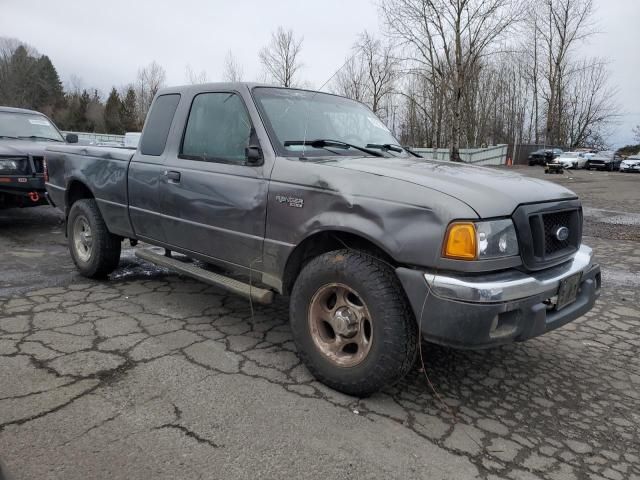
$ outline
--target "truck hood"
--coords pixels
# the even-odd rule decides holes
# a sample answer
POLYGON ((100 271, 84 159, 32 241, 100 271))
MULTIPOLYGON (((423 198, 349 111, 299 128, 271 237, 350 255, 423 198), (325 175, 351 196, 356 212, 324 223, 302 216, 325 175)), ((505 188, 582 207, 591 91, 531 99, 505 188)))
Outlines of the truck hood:
POLYGON ((33 140, 6 139, 0 139, 0 156, 6 156, 10 155, 21 156, 29 155, 36 156, 43 156, 45 149, 49 146, 62 144, 62 142, 39 141, 33 140))
POLYGON ((571 199, 578 197, 574 193, 563 187, 550 182, 528 177, 509 171, 473 166, 461 163, 429 160, 425 159, 370 158, 344 157, 322 162, 332 166, 396 179, 418 185, 450 195, 467 204, 482 218, 510 215, 519 204, 571 199))

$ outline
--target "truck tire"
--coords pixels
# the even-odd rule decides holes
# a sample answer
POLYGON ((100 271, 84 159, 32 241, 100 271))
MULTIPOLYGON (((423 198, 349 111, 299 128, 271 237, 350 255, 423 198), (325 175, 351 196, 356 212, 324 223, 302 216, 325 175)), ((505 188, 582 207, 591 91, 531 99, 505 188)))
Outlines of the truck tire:
POLYGON ((95 199, 82 199, 75 202, 71 207, 67 221, 67 235, 70 253, 76 266, 82 275, 89 278, 104 278, 118 266, 121 249, 121 238, 112 234, 108 230, 97 205, 95 199))
POLYGON ((403 378, 414 364, 418 347, 417 324, 393 269, 386 263, 370 255, 345 249, 327 253, 314 258, 303 268, 296 281, 290 299, 290 320, 294 340, 302 360, 310 371, 318 380, 334 389, 347 394, 362 397, 367 396, 403 378))

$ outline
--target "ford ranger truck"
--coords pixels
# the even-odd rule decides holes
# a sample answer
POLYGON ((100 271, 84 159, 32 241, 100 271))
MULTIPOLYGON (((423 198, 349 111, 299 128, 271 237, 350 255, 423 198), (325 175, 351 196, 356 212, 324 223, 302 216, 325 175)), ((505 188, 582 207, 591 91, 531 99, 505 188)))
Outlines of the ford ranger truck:
POLYGON ((251 298, 253 302, 270 303, 276 293, 289 298, 291 330, 300 355, 312 374, 330 387, 351 395, 366 396, 403 377, 413 365, 421 337, 430 342, 460 348, 486 348, 529 339, 566 324, 589 311, 600 293, 601 270, 592 260, 592 249, 582 244, 583 207, 574 193, 560 186, 506 171, 424 159, 401 147, 386 126, 364 105, 349 99, 325 93, 241 83, 221 83, 163 89, 155 97, 136 153, 124 149, 52 145, 46 153, 49 175, 47 188, 53 202, 64 211, 70 253, 80 272, 89 278, 105 277, 118 266, 122 239, 151 245, 136 250, 138 257, 251 298))
POLYGON ((76 134, 68 134, 66 139, 49 119, 41 113, 30 110, 0 106, 0 208, 27 207, 47 204, 44 178, 45 174, 43 160, 45 147, 53 143, 73 143, 78 141, 76 134))

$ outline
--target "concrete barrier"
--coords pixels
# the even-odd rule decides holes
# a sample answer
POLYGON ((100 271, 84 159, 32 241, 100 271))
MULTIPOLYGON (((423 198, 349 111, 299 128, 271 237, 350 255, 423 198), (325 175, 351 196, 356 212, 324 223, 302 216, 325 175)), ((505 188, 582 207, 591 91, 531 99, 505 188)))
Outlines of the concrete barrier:
MULTIPOLYGON (((460 156, 463 162, 472 164, 483 165, 502 165, 506 164, 508 144, 501 144, 485 148, 460 149, 460 156)), ((412 150, 426 158, 441 160, 449 160, 450 153, 448 149, 418 148, 412 148, 412 150)))
POLYGON ((124 135, 106 134, 94 133, 88 132, 84 132, 62 131, 63 135, 69 134, 69 133, 78 135, 79 143, 87 145, 97 144, 101 143, 110 142, 118 143, 124 146, 124 135))

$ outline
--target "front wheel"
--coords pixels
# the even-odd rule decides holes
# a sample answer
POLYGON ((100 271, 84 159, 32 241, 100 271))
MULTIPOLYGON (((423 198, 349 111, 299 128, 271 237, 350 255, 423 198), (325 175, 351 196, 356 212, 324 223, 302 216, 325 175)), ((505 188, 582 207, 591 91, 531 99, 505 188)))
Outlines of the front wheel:
POLYGON ((103 278, 114 270, 118 266, 121 250, 121 242, 119 237, 110 233, 107 228, 96 202, 94 199, 83 199, 76 201, 72 206, 67 221, 67 234, 69 247, 72 258, 76 266, 82 275, 89 278, 103 278))
POLYGON ((414 363, 418 345, 416 321, 393 269, 381 260, 367 254, 346 250, 340 250, 327 253, 315 258, 304 267, 295 283, 290 299, 290 318, 293 336, 301 358, 313 375, 319 380, 332 388, 347 394, 357 396, 367 396, 399 380, 406 375, 414 363))

